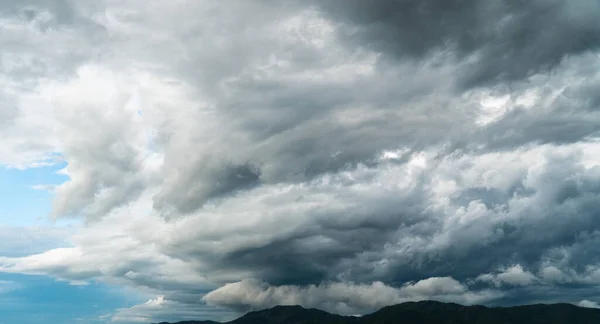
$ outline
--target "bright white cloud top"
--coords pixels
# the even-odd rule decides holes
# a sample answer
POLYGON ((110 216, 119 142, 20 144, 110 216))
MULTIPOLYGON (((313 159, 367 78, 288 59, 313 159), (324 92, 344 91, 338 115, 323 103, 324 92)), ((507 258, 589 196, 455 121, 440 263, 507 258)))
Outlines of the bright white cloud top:
POLYGON ((43 275, 77 284, 96 282, 131 288, 154 297, 147 303, 114 311, 99 320, 125 323, 183 319, 228 318, 237 312, 283 304, 299 304, 347 314, 363 313, 406 300, 434 299, 464 303, 513 304, 544 301, 560 301, 598 307, 596 292, 600 281, 600 215, 597 207, 600 191, 600 6, 597 1, 412 1, 271 1, 257 0, 230 1, 93 1, 0 1, 1 44, 0 162, 5 166, 26 169, 66 162, 67 181, 49 189, 54 193, 51 219, 82 219, 84 224, 70 237, 71 246, 14 257, 0 248, 0 272, 43 275))

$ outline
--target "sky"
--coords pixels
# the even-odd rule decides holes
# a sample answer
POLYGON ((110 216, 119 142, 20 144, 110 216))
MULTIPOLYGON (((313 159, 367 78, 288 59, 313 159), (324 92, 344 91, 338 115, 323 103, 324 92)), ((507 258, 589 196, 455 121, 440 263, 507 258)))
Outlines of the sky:
POLYGON ((172 0, 0 0, 0 314, 0 323, 146 323, 195 319, 230 320, 245 312, 280 305, 300 305, 342 314, 362 314, 404 301, 429 300, 496 306, 562 302, 600 309, 600 207, 600 0, 426 0, 243 0, 220 1, 172 0))

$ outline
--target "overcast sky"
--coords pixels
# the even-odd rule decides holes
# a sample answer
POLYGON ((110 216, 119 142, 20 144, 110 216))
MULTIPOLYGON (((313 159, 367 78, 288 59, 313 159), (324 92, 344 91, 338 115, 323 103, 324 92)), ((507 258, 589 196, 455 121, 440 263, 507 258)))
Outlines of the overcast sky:
POLYGON ((23 323, 143 323, 196 319, 228 320, 248 310, 297 304, 343 314, 360 314, 403 301, 430 299, 468 304, 505 305, 545 302, 564 302, 599 308, 600 267, 600 1, 596 0, 227 0, 0 0, 0 311, 23 323))

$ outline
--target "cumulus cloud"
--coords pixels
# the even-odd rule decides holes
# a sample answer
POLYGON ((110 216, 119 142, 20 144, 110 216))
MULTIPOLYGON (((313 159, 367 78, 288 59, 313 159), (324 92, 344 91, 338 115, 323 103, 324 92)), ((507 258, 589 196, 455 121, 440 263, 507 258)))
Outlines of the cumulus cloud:
POLYGON ((202 317, 209 317, 215 320, 231 320, 231 313, 226 310, 197 304, 184 304, 164 299, 164 296, 159 296, 149 300, 146 303, 127 308, 118 309, 114 314, 106 314, 100 319, 108 320, 112 323, 144 323, 169 321, 175 316, 182 320, 195 320, 202 317))
POLYGON ((78 284, 92 280, 133 287, 157 298, 145 304, 119 310, 108 317, 118 322, 154 321, 228 316, 232 315, 207 303, 238 311, 294 303, 346 313, 359 313, 404 300, 434 299, 464 303, 512 304, 521 302, 593 300, 592 292, 600 282, 600 260, 595 248, 600 238, 600 225, 596 206, 600 190, 599 98, 596 90, 600 77, 597 1, 537 1, 503 3, 475 1, 283 1, 276 4, 259 0, 231 2, 104 0, 90 4, 72 1, 27 1, 0 6, 0 24, 10 29, 2 56, 0 135, 8 140, 0 148, 0 163, 23 168, 65 160, 68 180, 54 188, 53 218, 78 217, 86 221, 65 247, 40 244, 26 254, 0 250, 0 271, 46 275, 78 284))
POLYGON ((600 309, 600 305, 596 302, 588 300, 583 300, 577 304, 579 305, 577 306, 589 308, 593 308, 600 309))
POLYGON ((0 163, 21 168, 56 163, 56 155, 60 139, 53 135, 54 122, 48 98, 41 93, 39 86, 50 81, 62 81, 69 77, 78 66, 89 59, 99 50, 93 46, 100 44, 104 36, 102 27, 94 23, 79 12, 80 8, 71 6, 70 1, 24 1, 17 3, 2 0, 0 12, 0 24, 7 32, 0 35, 1 41, 5 45, 1 60, 2 72, 0 78, 2 103, 0 105, 0 135, 4 140, 0 153, 0 163))
POLYGON ((537 279, 534 274, 528 271, 525 271, 521 265, 515 265, 496 274, 484 274, 479 276, 474 280, 491 283, 496 286, 506 285, 519 286, 527 286, 535 283, 537 279))
POLYGON ((431 300, 431 299, 469 304, 481 303, 491 299, 499 297, 500 292, 484 291, 472 292, 464 285, 450 277, 433 277, 413 283, 408 283, 399 288, 392 287, 380 282, 374 282, 370 284, 332 283, 326 283, 301 287, 297 286, 273 286, 261 281, 248 279, 235 283, 227 284, 207 294, 203 298, 208 304, 230 307, 243 310, 268 308, 278 305, 299 305, 309 308, 318 308, 341 314, 356 314, 368 311, 374 311, 385 306, 408 301, 431 300))
MULTIPOLYGON (((188 264, 160 252, 154 243, 160 235, 160 226, 166 224, 157 218, 153 220, 143 217, 131 218, 129 224, 119 223, 115 226, 114 219, 110 219, 103 223, 96 223, 94 227, 85 228, 70 237, 70 246, 51 249, 35 254, 17 257, 0 257, 0 271, 11 273, 20 273, 38 275, 50 275, 55 278, 77 284, 93 280, 109 283, 137 287, 148 293, 159 291, 165 293, 170 292, 183 298, 187 296, 210 290, 215 285, 207 281, 188 264)), ((120 217, 133 209, 120 210, 120 217)))

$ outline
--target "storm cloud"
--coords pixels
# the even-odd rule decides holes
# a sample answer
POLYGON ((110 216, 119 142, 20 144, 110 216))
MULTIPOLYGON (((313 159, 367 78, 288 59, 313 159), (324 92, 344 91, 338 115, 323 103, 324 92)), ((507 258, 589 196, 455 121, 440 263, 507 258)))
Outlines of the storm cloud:
POLYGON ((494 2, 473 0, 431 1, 404 0, 390 1, 381 0, 366 2, 358 0, 346 1, 329 0, 316 3, 333 19, 342 23, 345 27, 340 32, 342 39, 350 42, 349 46, 359 46, 380 52, 394 59, 409 59, 418 61, 436 51, 444 51, 452 59, 466 61, 459 83, 463 87, 479 87, 520 80, 556 67, 567 57, 597 50, 600 45, 600 29, 595 22, 600 5, 596 0, 576 2, 560 0, 544 1, 531 1, 511 0, 494 2))
POLYGON ((594 292, 600 284, 600 257, 595 252, 600 240, 600 151, 599 132, 600 10, 598 1, 334 1, 229 1, 106 1, 94 3, 63 1, 16 4, 1 12, 0 20, 23 37, 6 50, 5 76, 0 75, 0 82, 14 85, 2 94, 0 134, 11 138, 0 150, 1 163, 23 169, 64 159, 69 180, 56 187, 52 217, 82 219, 84 224, 71 238, 72 246, 0 257, 0 271, 50 276, 78 284, 93 280, 134 288, 153 297, 145 304, 117 311, 104 319, 121 322, 214 318, 222 320, 243 311, 283 304, 298 304, 346 314, 359 314, 401 301, 433 299, 470 304, 506 305, 558 301, 597 307, 594 292), (31 57, 16 68, 15 57, 31 57), (50 52, 48 37, 56 44, 50 52))

